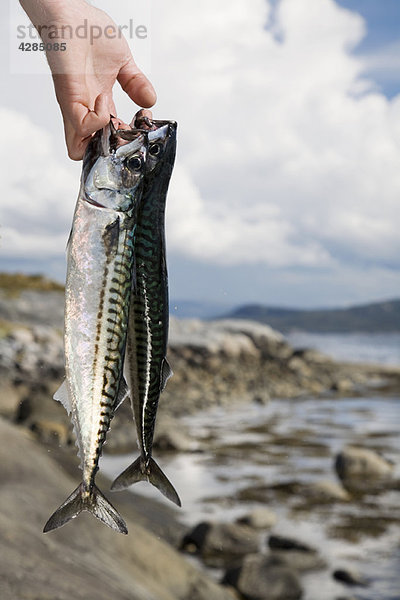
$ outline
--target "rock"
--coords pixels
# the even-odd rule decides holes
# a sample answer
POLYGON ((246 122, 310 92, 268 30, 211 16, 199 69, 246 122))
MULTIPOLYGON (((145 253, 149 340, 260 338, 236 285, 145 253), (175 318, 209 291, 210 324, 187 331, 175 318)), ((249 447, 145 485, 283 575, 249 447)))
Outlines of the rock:
POLYGON ((315 551, 309 551, 307 552, 299 550, 271 550, 271 556, 280 560, 284 564, 299 573, 324 569, 327 565, 324 559, 315 551))
POLYGON ((246 554, 257 552, 259 548, 259 538, 257 533, 249 527, 231 523, 222 523, 202 522, 184 537, 182 544, 182 548, 187 551, 200 554, 206 564, 210 566, 227 566, 246 554))
POLYGON ((249 526, 256 529, 270 529, 277 521, 277 515, 272 511, 267 508, 258 508, 247 514, 241 517, 237 521, 237 523, 249 526))
POLYGON ((351 500, 350 494, 345 490, 343 486, 335 482, 328 480, 321 480, 310 484, 305 488, 304 493, 311 501, 323 503, 325 502, 329 503, 337 501, 338 502, 347 502, 351 500))
POLYGON ((339 378, 341 379, 337 379, 332 383, 331 388, 331 390, 340 393, 349 393, 354 391, 355 387, 354 382, 349 378, 339 378))
POLYGON ((374 451, 369 449, 349 446, 341 451, 336 457, 335 464, 336 471, 341 480, 349 480, 353 478, 384 477, 391 476, 394 465, 374 451))
POLYGON ((280 561, 262 554, 250 554, 245 557, 240 567, 228 570, 222 582, 232 586, 247 600, 296 600, 302 597, 302 589, 298 577, 295 572, 286 566, 281 564, 280 561))
POLYGON ((269 326, 256 321, 244 319, 223 319, 211 322, 216 328, 236 335, 241 334, 249 338, 257 349, 261 351, 264 356, 286 358, 292 355, 293 351, 292 347, 288 344, 283 335, 269 326))
POLYGON ((367 581, 355 570, 343 569, 338 569, 333 572, 333 576, 336 580, 346 584, 350 586, 362 586, 364 587, 368 585, 367 581))
POLYGON ((23 424, 34 432, 37 437, 45 443, 55 443, 63 445, 68 445, 75 441, 75 437, 72 433, 72 429, 71 422, 63 406, 58 402, 53 399, 50 387, 45 384, 33 384, 30 388, 26 388, 26 394, 22 399, 19 405, 16 417, 16 421, 23 424))
POLYGON ((196 319, 171 319, 170 328, 170 343, 171 347, 187 346, 198 350, 202 349, 212 354, 220 352, 226 356, 232 358, 244 355, 259 357, 260 353, 264 356, 286 358, 292 354, 293 350, 282 335, 268 326, 254 321, 246 320, 227 319, 203 322, 196 319))
POLYGON ((5 380, 2 380, 0 386, 0 415, 6 418, 13 420, 15 419, 18 412, 20 403, 21 401, 21 397, 24 392, 21 388, 16 386, 5 380))
MULTIPOLYGON (((169 545, 137 524, 132 501, 128 499, 132 520, 127 519, 129 534, 125 536, 119 535, 85 512, 61 529, 44 535, 41 530, 47 518, 76 486, 80 478, 80 472, 77 468, 76 478, 69 477, 60 465, 53 462, 48 451, 35 442, 30 433, 0 419, 0 435, 2 442, 0 446, 0 503, 2 508, 0 515, 0 600, 26 599, 87 600, 93 598, 104 600, 115 598, 121 600, 234 600, 232 593, 227 589, 211 581, 169 545)), ((118 499, 115 495, 112 500, 118 506, 118 499)))
POLYGON ((264 389, 266 390, 261 390, 256 394, 253 397, 253 402, 256 404, 264 406, 268 404, 270 402, 271 398, 270 394, 269 394, 268 390, 264 389))
POLYGON ((37 420, 32 424, 31 428, 39 437, 41 441, 47 444, 56 442, 62 446, 65 446, 73 443, 74 439, 71 434, 71 427, 66 423, 61 423, 56 421, 44 420, 37 420))
POLYGON ((177 451, 186 452, 196 450, 197 446, 196 442, 189 437, 189 435, 182 424, 175 419, 166 415, 164 415, 157 420, 155 432, 154 444, 154 448, 161 451, 177 451))
POLYGON ((326 563, 318 553, 316 549, 293 538, 275 535, 271 535, 268 541, 268 545, 271 550, 271 556, 279 559, 282 563, 299 572, 322 569, 326 567, 326 563))
POLYGON ((312 368, 303 360, 296 355, 289 360, 287 364, 290 370, 294 371, 298 376, 305 377, 311 377, 313 374, 312 368))
POLYGON ((271 550, 281 550, 285 551, 294 550, 304 552, 316 552, 316 549, 293 538, 275 535, 271 535, 268 541, 268 545, 271 550))

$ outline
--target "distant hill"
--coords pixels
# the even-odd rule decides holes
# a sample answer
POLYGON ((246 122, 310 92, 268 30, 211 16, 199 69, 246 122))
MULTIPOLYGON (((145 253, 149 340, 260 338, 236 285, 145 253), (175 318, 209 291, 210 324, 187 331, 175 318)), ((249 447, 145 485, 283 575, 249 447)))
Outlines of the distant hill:
POLYGON ((400 299, 393 300, 363 305, 342 309, 331 309, 309 310, 288 309, 258 305, 245 305, 236 309, 226 316, 233 318, 250 319, 265 323, 280 331, 300 330, 314 332, 329 333, 341 333, 353 331, 362 332, 400 332, 400 299))

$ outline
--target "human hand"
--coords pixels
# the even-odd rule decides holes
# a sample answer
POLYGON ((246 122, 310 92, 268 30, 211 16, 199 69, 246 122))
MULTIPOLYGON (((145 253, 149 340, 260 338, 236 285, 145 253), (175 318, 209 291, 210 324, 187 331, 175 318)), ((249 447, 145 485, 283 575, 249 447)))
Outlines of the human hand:
POLYGON ((74 160, 81 160, 92 134, 109 123, 110 115, 117 115, 112 95, 112 89, 116 80, 135 103, 143 107, 152 107, 156 100, 156 94, 151 84, 135 63, 127 43, 114 22, 106 13, 90 5, 84 0, 19 0, 44 41, 54 43, 55 38, 50 39, 48 35, 50 26, 55 26, 61 35, 62 27, 71 26, 73 32, 87 20, 87 29, 91 32, 91 26, 97 27, 103 33, 94 39, 81 39, 75 35, 56 40, 66 42, 66 51, 47 51, 47 58, 52 72, 56 96, 63 116, 66 143, 69 157, 74 160), (104 33, 108 26, 118 33, 115 37, 107 37, 104 33))

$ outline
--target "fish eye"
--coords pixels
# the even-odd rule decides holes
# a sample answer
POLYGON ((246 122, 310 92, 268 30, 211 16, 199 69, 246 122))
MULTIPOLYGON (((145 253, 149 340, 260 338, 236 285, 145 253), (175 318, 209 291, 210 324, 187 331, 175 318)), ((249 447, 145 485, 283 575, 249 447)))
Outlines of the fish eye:
POLYGON ((161 144, 157 143, 153 143, 155 144, 150 145, 149 150, 149 154, 151 154, 153 156, 158 156, 161 154, 161 150, 162 150, 161 144))
POLYGON ((130 156, 125 162, 125 166, 131 171, 138 171, 142 168, 143 164, 143 161, 141 157, 137 156, 130 156))

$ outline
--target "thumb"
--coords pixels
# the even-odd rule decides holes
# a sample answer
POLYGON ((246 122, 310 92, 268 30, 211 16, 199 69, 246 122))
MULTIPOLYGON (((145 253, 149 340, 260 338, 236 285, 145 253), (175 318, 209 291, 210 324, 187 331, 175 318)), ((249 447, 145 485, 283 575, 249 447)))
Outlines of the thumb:
POLYGON ((128 61, 120 70, 117 78, 122 88, 137 105, 144 107, 150 107, 154 105, 156 101, 156 93, 151 83, 138 67, 131 56, 128 61))

